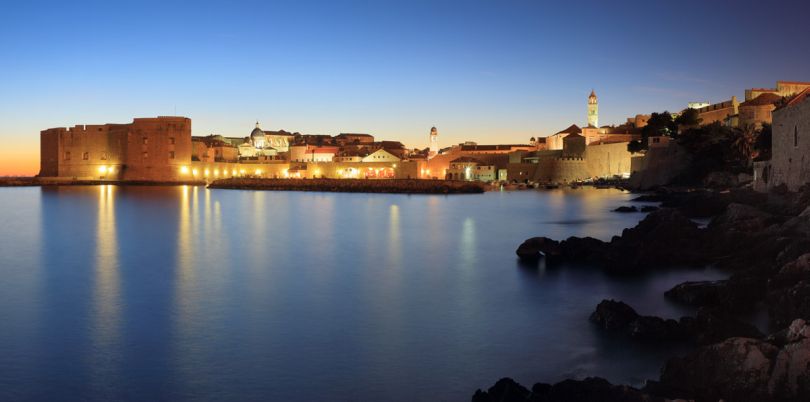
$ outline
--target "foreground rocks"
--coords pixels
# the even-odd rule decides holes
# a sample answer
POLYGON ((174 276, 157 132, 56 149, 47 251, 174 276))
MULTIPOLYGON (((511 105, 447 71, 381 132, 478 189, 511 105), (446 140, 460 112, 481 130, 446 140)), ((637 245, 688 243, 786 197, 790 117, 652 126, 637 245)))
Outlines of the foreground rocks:
POLYGON ((707 260, 704 250, 705 231, 699 229, 697 224, 675 209, 662 209, 650 213, 634 228, 625 229, 620 236, 615 236, 609 243, 589 237, 582 238, 572 237, 562 241, 557 241, 543 236, 529 239, 519 246, 516 252, 519 257, 527 261, 535 261, 542 256, 551 264, 566 262, 584 263, 599 265, 613 273, 638 273, 654 267, 705 264, 707 260))
POLYGON ((769 338, 770 342, 756 339, 737 337, 727 339, 719 343, 703 347, 684 357, 670 359, 663 368, 660 381, 651 383, 644 389, 651 393, 673 397, 706 400, 757 401, 810 401, 810 328, 804 320, 798 319, 793 322, 788 329, 777 335, 769 338))
POLYGON ((628 386, 614 385, 601 378, 587 378, 583 380, 567 380, 554 384, 536 383, 530 391, 510 378, 503 378, 486 391, 478 389, 472 398, 472 402, 575 402, 590 401, 613 402, 664 402, 663 398, 650 396, 637 389, 628 386))
MULTIPOLYGON (((619 301, 606 300, 598 305, 590 319, 600 328, 639 340, 663 342, 691 342, 700 346, 687 355, 669 359, 662 369, 660 378, 641 389, 619 388, 632 391, 617 400, 646 400, 683 398, 699 401, 810 401, 810 290, 810 190, 810 186, 798 193, 776 192, 762 195, 742 190, 723 191, 660 192, 638 200, 662 202, 663 208, 650 214, 636 226, 606 242, 590 238, 571 238, 560 241, 543 237, 528 239, 517 254, 528 260, 546 259, 547 266, 565 263, 581 263, 600 266, 610 272, 636 275, 661 267, 712 264, 730 273, 729 279, 718 281, 684 282, 666 292, 667 299, 697 308, 695 316, 672 320, 640 315, 631 307, 619 301), (754 327, 735 318, 740 312, 749 312, 758 305, 767 308, 772 334, 766 337, 754 327), (688 218, 712 218, 706 228, 700 228, 688 218)), ((553 385, 536 386, 529 390, 513 384, 509 387, 478 391, 476 398, 498 398, 506 388, 526 391, 517 394, 519 399, 482 399, 478 400, 539 400, 540 391, 553 385)), ((613 400, 587 394, 594 388, 588 380, 566 382, 583 395, 578 400, 613 400)), ((617 386, 609 384, 601 388, 606 395, 617 386)))
POLYGON ((623 302, 611 300, 603 300, 596 308, 590 317, 590 321, 606 331, 623 333, 633 339, 651 341, 688 341, 700 344, 708 344, 721 341, 730 337, 741 336, 756 338, 762 338, 763 334, 752 325, 742 322, 725 312, 711 309, 700 309, 695 317, 683 317, 679 320, 665 319, 659 317, 639 315, 633 308, 623 302))

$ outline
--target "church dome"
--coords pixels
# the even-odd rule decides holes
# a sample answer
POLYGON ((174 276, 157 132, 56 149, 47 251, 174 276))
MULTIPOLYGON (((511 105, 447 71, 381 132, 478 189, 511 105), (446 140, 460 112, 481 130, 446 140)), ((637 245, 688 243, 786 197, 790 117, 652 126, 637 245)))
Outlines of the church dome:
POLYGON ((265 134, 263 130, 259 127, 259 123, 257 121, 256 126, 253 130, 250 135, 251 138, 258 138, 256 137, 264 138, 265 134))

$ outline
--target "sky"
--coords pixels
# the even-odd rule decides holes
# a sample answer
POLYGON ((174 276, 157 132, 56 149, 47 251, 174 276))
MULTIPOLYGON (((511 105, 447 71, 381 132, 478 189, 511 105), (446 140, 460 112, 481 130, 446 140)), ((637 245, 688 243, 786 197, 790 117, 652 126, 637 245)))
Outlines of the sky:
POLYGON ((334 135, 343 132, 371 133, 379 139, 400 140, 409 147, 426 148, 430 126, 437 125, 441 147, 467 141, 483 143, 526 143, 530 137, 551 135, 573 123, 585 125, 587 96, 593 88, 599 97, 600 124, 619 124, 638 113, 683 109, 689 101, 720 102, 753 87, 773 87, 777 80, 810 81, 810 25, 805 22, 810 8, 809 1, 644 0, 632 1, 395 0, 359 1, 325 0, 265 1, 22 1, 4 0, 0 12, 0 175, 33 175, 39 171, 39 130, 81 124, 126 123, 139 116, 180 115, 192 118, 192 135, 247 136, 258 120, 263 129, 334 135))

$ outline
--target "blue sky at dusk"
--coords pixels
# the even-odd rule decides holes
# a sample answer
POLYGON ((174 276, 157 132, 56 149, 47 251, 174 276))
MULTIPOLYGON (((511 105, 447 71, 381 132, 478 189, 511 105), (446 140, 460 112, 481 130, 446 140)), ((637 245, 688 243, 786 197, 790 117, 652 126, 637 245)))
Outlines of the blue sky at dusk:
POLYGON ((133 118, 176 114, 191 117, 194 135, 217 133, 232 136, 248 135, 256 119, 264 128, 313 133, 368 132, 382 139, 399 139, 410 147, 425 147, 430 126, 438 126, 442 146, 469 140, 485 143, 525 143, 530 136, 547 136, 573 123, 584 124, 587 95, 593 87, 600 98, 600 124, 622 123, 627 116, 664 110, 680 110, 690 101, 722 101, 751 87, 772 87, 776 80, 810 80, 810 30, 807 23, 810 1, 679 1, 551 2, 529 1, 300 1, 88 2, 4 1, 0 20, 0 174, 35 174, 38 169, 39 131, 49 127, 129 121, 133 118))

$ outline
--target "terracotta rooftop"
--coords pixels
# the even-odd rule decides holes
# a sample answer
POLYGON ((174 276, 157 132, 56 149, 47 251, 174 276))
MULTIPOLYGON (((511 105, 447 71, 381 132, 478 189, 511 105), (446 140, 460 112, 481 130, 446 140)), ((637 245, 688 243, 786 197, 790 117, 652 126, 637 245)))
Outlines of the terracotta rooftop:
POLYGON ((450 162, 451 163, 475 163, 477 164, 481 162, 477 159, 470 157, 464 156, 455 159, 450 162))
POLYGON ((575 133, 580 133, 582 130, 576 124, 572 124, 572 125, 565 129, 557 133, 557 134, 566 133, 570 134, 575 133))
POLYGON ((782 99, 782 97, 776 94, 772 93, 763 93, 753 99, 744 102, 739 105, 742 106, 755 106, 770 105, 775 103, 782 99))
POLYGON ((802 102, 810 95, 810 88, 806 88, 791 98, 781 107, 780 108, 792 106, 802 102))
POLYGON ((475 150, 480 151, 509 150, 515 147, 529 147, 532 145, 520 144, 501 144, 497 145, 461 145, 461 151, 471 151, 475 150))

